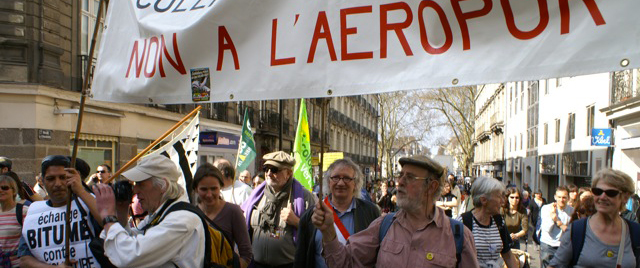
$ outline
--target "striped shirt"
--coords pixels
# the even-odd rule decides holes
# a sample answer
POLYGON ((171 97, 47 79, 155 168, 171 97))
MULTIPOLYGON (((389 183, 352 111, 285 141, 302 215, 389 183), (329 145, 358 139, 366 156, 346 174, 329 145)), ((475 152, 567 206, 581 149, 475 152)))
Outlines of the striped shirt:
MULTIPOLYGON (((10 210, 5 212, 0 212, 0 248, 2 252, 11 252, 10 258, 12 267, 20 267, 19 259, 17 255, 17 252, 21 235, 21 226, 18 222, 16 216, 16 212, 15 207, 10 210)), ((23 221, 25 216, 26 217, 28 209, 28 206, 23 206, 23 221)))
POLYGON ((475 241, 477 256, 480 267, 485 268, 497 268, 502 267, 502 259, 500 255, 503 249, 503 242, 500 235, 499 230, 495 222, 492 217, 489 226, 479 224, 473 216, 473 227, 472 231, 475 241))

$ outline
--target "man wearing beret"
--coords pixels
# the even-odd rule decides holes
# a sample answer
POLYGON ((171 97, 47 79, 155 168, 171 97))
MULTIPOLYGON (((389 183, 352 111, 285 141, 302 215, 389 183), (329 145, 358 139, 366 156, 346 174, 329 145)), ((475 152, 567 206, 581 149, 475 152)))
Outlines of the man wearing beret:
POLYGON ((325 203, 319 202, 315 207, 312 222, 322 233, 323 255, 329 268, 369 267, 457 267, 478 267, 473 235, 470 230, 457 221, 449 219, 441 208, 436 207, 435 202, 440 196, 447 170, 428 157, 422 156, 403 157, 399 161, 403 171, 395 178, 397 185, 397 204, 400 209, 397 213, 378 218, 370 224, 368 228, 349 237, 346 245, 341 244, 336 237, 333 212, 325 203))
POLYGON ((264 267, 276 267, 280 268, 293 267, 294 256, 296 249, 296 238, 300 215, 308 208, 316 203, 316 198, 297 181, 293 177, 294 158, 282 150, 264 155, 264 169, 266 180, 255 189, 250 197, 242 205, 253 246, 254 259, 252 265, 259 268, 264 267))

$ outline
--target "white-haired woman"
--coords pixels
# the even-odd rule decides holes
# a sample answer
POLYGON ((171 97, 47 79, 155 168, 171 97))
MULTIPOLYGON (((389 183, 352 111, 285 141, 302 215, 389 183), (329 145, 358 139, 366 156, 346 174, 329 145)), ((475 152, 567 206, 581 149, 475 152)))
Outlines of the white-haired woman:
POLYGON ((518 267, 516 260, 510 249, 511 240, 503 219, 499 212, 505 201, 505 189, 502 183, 496 179, 484 177, 479 177, 473 184, 471 188, 471 195, 473 198, 474 209, 461 215, 458 219, 464 223, 472 232, 474 237, 479 265, 481 268, 502 267, 505 262, 508 268, 514 268, 518 267))
POLYGON ((568 266, 579 267, 609 267, 632 268, 640 267, 640 262, 636 259, 632 245, 632 236, 639 237, 640 224, 623 220, 620 214, 626 204, 628 198, 633 194, 635 189, 633 180, 626 174, 620 171, 611 169, 605 169, 598 172, 592 180, 592 191, 595 201, 596 213, 589 217, 573 222, 569 228, 561 237, 561 244, 551 262, 549 267, 564 267, 568 266), (578 250, 579 245, 582 245, 582 249, 578 250), (574 250, 579 251, 574 254, 574 250))

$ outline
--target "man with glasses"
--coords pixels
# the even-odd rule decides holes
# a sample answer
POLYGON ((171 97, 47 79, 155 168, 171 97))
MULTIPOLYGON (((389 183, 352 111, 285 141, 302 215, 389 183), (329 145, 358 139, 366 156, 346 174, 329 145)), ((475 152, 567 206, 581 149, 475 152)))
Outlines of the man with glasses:
POLYGON ((312 222, 322 233, 323 254, 328 266, 333 268, 366 267, 432 267, 478 267, 473 237, 470 231, 460 223, 446 217, 443 210, 434 205, 440 194, 446 174, 446 170, 430 158, 423 156, 402 157, 399 161, 403 172, 396 178, 397 188, 397 203, 400 209, 397 213, 378 218, 365 230, 350 236, 346 245, 339 242, 334 226, 333 210, 320 201, 314 210, 312 222))
POLYGON ((567 187, 563 186, 558 186, 554 195, 556 202, 549 204, 543 206, 540 211, 540 253, 541 267, 546 268, 560 245, 560 239, 562 235, 567 229, 571 215, 573 212, 573 208, 567 205, 569 200, 569 191, 567 187))
MULTIPOLYGON (((365 229, 377 218, 380 216, 380 211, 377 206, 370 202, 357 198, 363 185, 363 175, 358 165, 348 158, 337 160, 330 165, 323 180, 323 192, 331 193, 321 201, 331 207, 333 211, 333 216, 335 220, 333 227, 339 229, 336 233, 340 243, 345 244, 347 239, 352 235, 365 229)), ((322 244, 322 233, 310 222, 314 211, 310 209, 301 216, 298 240, 299 246, 296 252, 294 267, 318 268, 327 267, 322 254, 323 249, 322 244)))
POLYGON ((315 197, 298 182, 293 177, 294 158, 282 150, 264 155, 264 169, 266 180, 254 190, 249 198, 242 205, 253 246, 253 263, 257 268, 264 267, 293 267, 294 256, 296 249, 296 239, 300 215, 316 202, 315 197))

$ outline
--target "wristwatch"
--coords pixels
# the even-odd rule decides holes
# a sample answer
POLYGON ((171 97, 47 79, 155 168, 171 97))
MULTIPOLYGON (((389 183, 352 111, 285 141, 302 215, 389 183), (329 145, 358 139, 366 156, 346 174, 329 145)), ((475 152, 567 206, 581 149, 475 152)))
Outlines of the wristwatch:
POLYGON ((109 223, 118 223, 118 219, 117 217, 113 215, 110 215, 103 218, 103 226, 109 223))

